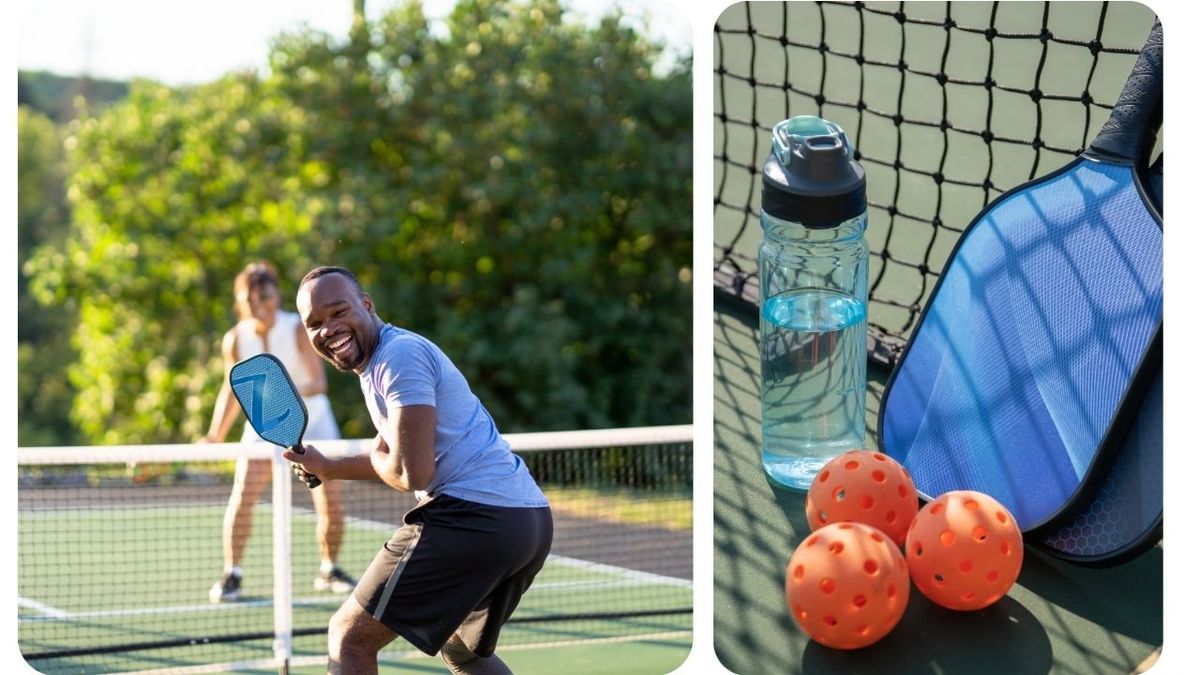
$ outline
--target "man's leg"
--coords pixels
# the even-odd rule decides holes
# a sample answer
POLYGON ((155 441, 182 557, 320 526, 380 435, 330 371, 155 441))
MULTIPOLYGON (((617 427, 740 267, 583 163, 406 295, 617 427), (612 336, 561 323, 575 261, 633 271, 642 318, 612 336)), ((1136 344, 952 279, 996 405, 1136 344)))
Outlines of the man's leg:
POLYGON ((458 635, 454 633, 439 653, 453 675, 512 675, 512 671, 494 654, 485 658, 479 657, 467 648, 458 635))
POLYGON ((329 656, 328 671, 329 675, 376 675, 378 671, 377 655, 380 650, 395 639, 398 635, 365 611, 352 596, 346 600, 330 620, 328 643, 329 656))

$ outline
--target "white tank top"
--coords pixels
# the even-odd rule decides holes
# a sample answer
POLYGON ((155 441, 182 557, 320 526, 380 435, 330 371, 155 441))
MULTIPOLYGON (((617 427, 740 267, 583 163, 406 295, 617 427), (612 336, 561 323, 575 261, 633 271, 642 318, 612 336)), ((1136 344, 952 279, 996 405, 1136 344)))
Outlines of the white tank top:
POLYGON ((309 383, 310 377, 308 369, 304 367, 298 348, 296 332, 300 321, 299 314, 279 310, 276 314, 276 321, 266 334, 266 344, 256 331, 257 322, 253 319, 240 320, 236 326, 236 349, 238 361, 266 351, 280 359, 290 375, 298 390, 303 390, 309 383))

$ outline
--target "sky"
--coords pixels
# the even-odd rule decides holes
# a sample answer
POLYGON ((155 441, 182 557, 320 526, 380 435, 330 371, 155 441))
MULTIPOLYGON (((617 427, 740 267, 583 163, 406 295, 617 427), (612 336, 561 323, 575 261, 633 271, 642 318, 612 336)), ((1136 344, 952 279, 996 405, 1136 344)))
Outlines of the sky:
MULTIPOLYGON (((13 8, 18 28, 17 61, 18 69, 45 70, 64 75, 86 74, 97 78, 124 79, 146 77, 174 85, 207 82, 233 69, 265 68, 269 39, 277 33, 304 23, 335 35, 348 34, 352 13, 353 0, 205 0, 201 2, 180 2, 176 0, 19 0, 13 8)), ((692 39, 690 21, 677 4, 653 0, 564 0, 564 6, 583 21, 591 21, 617 6, 624 14, 644 20, 648 35, 666 44, 670 53, 690 52, 692 39)), ((426 0, 426 14, 434 20, 447 16, 454 5, 454 0, 426 0)), ((366 0, 367 15, 373 18, 399 4, 400 0, 366 0)))

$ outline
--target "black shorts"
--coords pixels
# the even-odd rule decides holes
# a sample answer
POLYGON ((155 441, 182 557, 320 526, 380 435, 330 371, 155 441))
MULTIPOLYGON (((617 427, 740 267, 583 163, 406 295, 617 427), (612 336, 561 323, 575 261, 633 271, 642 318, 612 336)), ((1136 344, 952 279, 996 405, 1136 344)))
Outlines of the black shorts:
POLYGON ((485 657, 493 654, 500 629, 509 618, 550 552, 553 528, 550 508, 513 508, 489 506, 441 494, 417 506, 404 515, 404 523, 378 553, 355 588, 354 596, 363 609, 426 654, 435 655, 455 631, 473 653, 485 657))

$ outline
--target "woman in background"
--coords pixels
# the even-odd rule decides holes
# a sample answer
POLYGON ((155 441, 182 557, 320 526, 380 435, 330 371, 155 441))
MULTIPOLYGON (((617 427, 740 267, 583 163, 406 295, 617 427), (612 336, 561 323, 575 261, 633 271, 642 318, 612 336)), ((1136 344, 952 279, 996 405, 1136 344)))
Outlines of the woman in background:
MULTIPOLYGON (((281 310, 279 279, 273 267, 263 261, 246 265, 234 281, 235 308, 239 321, 223 336, 222 349, 225 373, 208 432, 200 442, 222 442, 241 413, 229 383, 229 372, 235 363, 265 351, 276 356, 284 365, 304 400, 309 416, 305 440, 337 439, 341 436, 326 393, 327 385, 323 365, 309 343, 298 314, 281 310)), ((212 603, 231 602, 239 599, 242 574, 241 563, 251 531, 254 506, 271 479, 270 461, 241 458, 237 463, 235 480, 225 516, 223 530, 224 574, 209 592, 212 603)), ((315 590, 349 594, 357 582, 336 565, 344 523, 339 481, 331 481, 311 490, 317 517, 317 537, 321 558, 319 571, 314 581, 315 590)), ((261 440, 250 425, 246 423, 241 442, 252 442, 261 440)))

